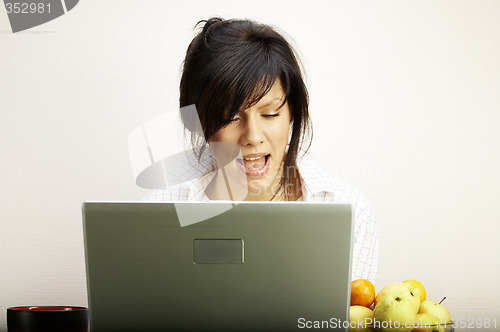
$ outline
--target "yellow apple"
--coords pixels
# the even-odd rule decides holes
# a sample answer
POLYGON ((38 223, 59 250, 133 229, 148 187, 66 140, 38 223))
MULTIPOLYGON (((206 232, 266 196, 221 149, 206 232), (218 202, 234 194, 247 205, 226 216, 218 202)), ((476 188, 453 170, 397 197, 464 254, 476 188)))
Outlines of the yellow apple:
POLYGON ((373 317, 373 311, 367 307, 361 306, 355 305, 357 306, 350 306, 349 321, 350 321, 349 330, 351 332, 363 332, 374 331, 371 329, 366 327, 366 323, 371 324, 373 317))
POLYGON ((448 310, 446 309, 441 305, 433 301, 427 300, 423 301, 420 305, 419 312, 417 313, 428 313, 435 316, 437 319, 439 324, 445 325, 443 324, 448 323, 449 323, 451 319, 448 310))
POLYGON ((406 283, 395 283, 388 285, 381 290, 376 296, 375 300, 374 309, 378 304, 385 296, 390 295, 395 295, 399 294, 399 295, 403 294, 408 295, 411 301, 410 301, 413 305, 416 313, 418 312, 420 304, 420 297, 414 293, 414 288, 410 285, 406 283))
POLYGON ((404 283, 406 283, 412 286, 414 289, 415 294, 419 296, 420 298, 420 302, 422 302, 426 300, 426 291, 424 287, 419 281, 415 280, 405 280, 404 283))
POLYGON ((411 331, 417 314, 418 309, 415 304, 415 301, 420 301, 417 297, 411 294, 410 286, 405 284, 401 284, 409 287, 397 287, 391 290, 391 292, 383 297, 381 299, 376 305, 373 314, 374 324, 376 331, 393 332, 411 331))

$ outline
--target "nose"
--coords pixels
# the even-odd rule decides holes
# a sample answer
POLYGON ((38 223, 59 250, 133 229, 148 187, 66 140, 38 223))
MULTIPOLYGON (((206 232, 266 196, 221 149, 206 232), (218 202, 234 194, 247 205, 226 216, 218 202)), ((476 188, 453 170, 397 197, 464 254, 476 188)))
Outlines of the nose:
POLYGON ((264 142, 264 135, 262 126, 258 122, 254 117, 250 117, 246 119, 241 137, 240 138, 240 143, 244 146, 251 145, 256 146, 264 142))

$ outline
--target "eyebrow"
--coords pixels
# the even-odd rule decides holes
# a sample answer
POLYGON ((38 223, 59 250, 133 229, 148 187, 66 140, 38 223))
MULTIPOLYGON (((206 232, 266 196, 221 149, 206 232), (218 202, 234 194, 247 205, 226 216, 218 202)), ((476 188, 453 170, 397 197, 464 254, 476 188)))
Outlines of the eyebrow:
POLYGON ((284 98, 282 97, 277 97, 264 104, 258 107, 257 109, 261 109, 265 107, 269 106, 276 103, 274 102, 276 101, 280 101, 284 98))

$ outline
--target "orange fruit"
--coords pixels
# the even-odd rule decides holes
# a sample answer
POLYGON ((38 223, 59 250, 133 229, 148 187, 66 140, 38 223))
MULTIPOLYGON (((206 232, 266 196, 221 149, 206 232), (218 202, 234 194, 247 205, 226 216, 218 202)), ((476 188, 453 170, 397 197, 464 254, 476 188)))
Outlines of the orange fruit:
POLYGON ((419 281, 413 280, 405 280, 404 283, 406 283, 414 287, 414 293, 416 293, 415 295, 419 296, 420 298, 420 302, 422 302, 426 300, 426 291, 424 287, 419 281))
POLYGON ((350 305, 353 306, 358 305, 368 307, 374 302, 375 298, 375 288, 373 284, 369 281, 364 279, 358 279, 351 282, 351 301, 350 305))

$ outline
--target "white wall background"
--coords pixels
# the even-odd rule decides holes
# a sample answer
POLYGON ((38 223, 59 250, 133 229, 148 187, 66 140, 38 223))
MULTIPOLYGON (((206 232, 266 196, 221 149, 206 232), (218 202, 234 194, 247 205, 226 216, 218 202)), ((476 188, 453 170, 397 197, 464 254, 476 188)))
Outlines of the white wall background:
POLYGON ((331 173, 349 180, 366 192, 380 228, 380 262, 376 289, 410 278, 420 280, 427 288, 429 299, 438 300, 447 295, 446 306, 455 318, 495 318, 500 326, 498 303, 500 296, 500 265, 496 256, 500 249, 500 212, 497 201, 500 197, 500 130, 500 1, 326 1, 320 2, 258 1, 246 2, 222 1, 111 1, 83 0, 71 12, 58 19, 25 32, 11 34, 5 10, 0 5, 0 312, 0 330, 6 330, 5 308, 18 305, 87 305, 80 204, 85 200, 140 200, 146 191, 135 186, 128 160, 127 138, 132 129, 144 121, 176 107, 179 70, 186 47, 193 36, 193 24, 214 15, 255 19, 278 27, 292 37, 306 66, 315 134, 312 155, 331 173))

